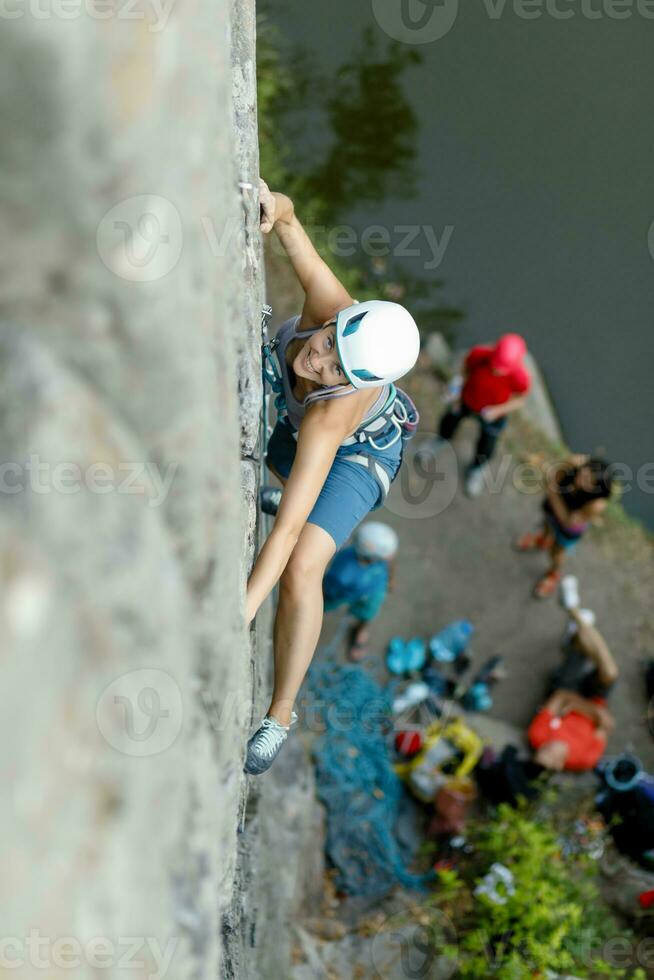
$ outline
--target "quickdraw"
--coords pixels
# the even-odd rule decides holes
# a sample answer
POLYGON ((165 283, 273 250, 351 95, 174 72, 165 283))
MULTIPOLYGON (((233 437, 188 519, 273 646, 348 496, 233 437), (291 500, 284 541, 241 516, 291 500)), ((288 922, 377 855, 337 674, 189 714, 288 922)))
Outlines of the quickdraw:
POLYGON ((281 390, 281 377, 275 378, 274 372, 279 370, 269 349, 273 345, 277 346, 277 341, 268 342, 268 323, 272 315, 272 307, 267 304, 262 307, 261 319, 262 347, 262 367, 263 371, 262 400, 262 448, 260 454, 260 482, 263 487, 265 480, 265 459, 266 449, 271 433, 268 416, 268 397, 266 389, 266 381, 270 384, 273 390, 281 390))
POLYGON ((263 343, 261 348, 262 360, 262 369, 264 388, 264 403, 265 401, 265 386, 267 382, 275 396, 275 408, 279 412, 286 410, 282 377, 275 353, 279 345, 278 338, 268 339, 268 323, 272 315, 272 308, 266 304, 262 309, 262 333, 263 343))

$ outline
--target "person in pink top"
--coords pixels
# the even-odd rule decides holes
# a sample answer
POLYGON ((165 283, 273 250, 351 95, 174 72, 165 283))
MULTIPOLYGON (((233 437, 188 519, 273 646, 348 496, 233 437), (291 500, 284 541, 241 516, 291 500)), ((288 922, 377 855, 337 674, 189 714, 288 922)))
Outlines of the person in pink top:
POLYGON ((499 437, 506 424, 508 415, 522 406, 531 387, 531 378, 523 363, 528 350, 524 340, 519 334, 509 333, 504 335, 493 345, 477 345, 470 350, 464 361, 464 377, 460 400, 449 408, 441 420, 439 431, 439 441, 450 441, 463 418, 474 417, 479 421, 480 431, 474 458, 467 471, 466 490, 469 496, 477 496, 482 492, 484 484, 484 470, 493 454, 499 437))

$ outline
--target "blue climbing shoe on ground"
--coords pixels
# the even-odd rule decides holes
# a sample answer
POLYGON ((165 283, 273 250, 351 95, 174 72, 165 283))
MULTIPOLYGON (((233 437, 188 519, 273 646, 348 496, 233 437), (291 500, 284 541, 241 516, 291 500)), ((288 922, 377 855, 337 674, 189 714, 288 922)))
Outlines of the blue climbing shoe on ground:
POLYGON ((421 670, 425 665, 427 658, 426 645, 420 637, 415 637, 405 642, 401 637, 393 637, 389 643, 386 656, 386 665, 389 672, 397 676, 407 673, 421 670))
POLYGON ((290 726, 286 727, 282 726, 275 718, 267 716, 263 719, 260 727, 251 737, 248 742, 246 759, 244 767, 244 771, 250 774, 261 774, 269 769, 286 739, 291 726, 298 720, 297 714, 292 710, 290 726))
POLYGON ((427 659, 427 650, 425 642, 419 637, 413 637, 406 643, 405 652, 405 670, 409 672, 420 671, 425 666, 427 659))
POLYGON ((394 675, 399 676, 406 672, 406 645, 404 641, 401 637, 397 636, 390 640, 386 656, 386 665, 389 672, 394 675))
POLYGON ((265 486, 261 488, 260 495, 261 510, 265 513, 274 516, 277 514, 282 495, 282 489, 270 486, 265 486))

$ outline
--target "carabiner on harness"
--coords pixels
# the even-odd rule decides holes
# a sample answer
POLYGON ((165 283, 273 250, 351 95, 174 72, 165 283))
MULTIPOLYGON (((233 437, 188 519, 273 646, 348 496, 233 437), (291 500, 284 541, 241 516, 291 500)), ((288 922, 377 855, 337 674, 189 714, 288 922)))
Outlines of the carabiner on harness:
POLYGON ((382 445, 378 444, 372 436, 368 435, 365 439, 371 447, 378 451, 384 451, 392 447, 403 435, 403 429, 401 424, 395 416, 391 416, 388 423, 396 429, 392 434, 389 440, 382 445))
POLYGON ((262 368, 264 381, 268 382, 274 392, 277 393, 283 390, 283 386, 282 379, 275 355, 275 352, 280 342, 275 338, 273 340, 263 344, 261 349, 262 357, 262 368))
MULTIPOLYGON (((279 341, 276 337, 271 340, 264 343, 261 349, 263 382, 268 384, 275 395, 275 408, 279 414, 285 411, 286 404, 282 377, 275 353, 279 345, 279 341)), ((266 328, 263 329, 267 332, 266 328)))
POLYGON ((399 421, 402 429, 402 437, 406 442, 414 436, 417 430, 420 420, 420 416, 418 410, 410 396, 403 390, 398 388, 394 409, 395 415, 399 421))
POLYGON ((262 306, 261 319, 261 326, 262 336, 265 343, 267 340, 267 329, 268 323, 272 316, 273 312, 272 308, 269 304, 265 304, 262 306))
POLYGON ((403 390, 391 385, 389 396, 384 406, 377 415, 370 419, 351 437, 345 441, 344 445, 350 445, 366 443, 372 448, 378 451, 384 451, 392 447, 401 439, 405 442, 412 438, 416 431, 419 423, 419 414, 415 405, 409 396, 403 390))

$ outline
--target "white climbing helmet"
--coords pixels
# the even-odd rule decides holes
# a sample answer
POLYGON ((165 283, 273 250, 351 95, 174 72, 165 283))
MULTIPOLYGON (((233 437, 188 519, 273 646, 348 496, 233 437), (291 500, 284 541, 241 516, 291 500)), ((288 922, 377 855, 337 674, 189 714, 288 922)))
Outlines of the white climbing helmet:
POLYGON ((402 377, 415 365, 420 349, 419 331, 413 318, 403 306, 389 301, 365 301, 346 308, 339 312, 336 319, 336 341, 339 358, 350 383, 357 389, 379 386, 392 382, 402 377))
POLYGON ((397 553, 399 542, 396 532, 389 526, 380 522, 370 521, 361 525, 355 533, 354 546, 357 554, 360 558, 389 560, 397 553))

